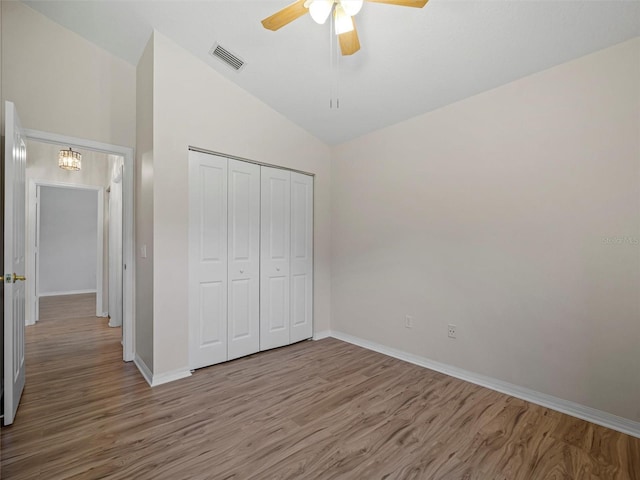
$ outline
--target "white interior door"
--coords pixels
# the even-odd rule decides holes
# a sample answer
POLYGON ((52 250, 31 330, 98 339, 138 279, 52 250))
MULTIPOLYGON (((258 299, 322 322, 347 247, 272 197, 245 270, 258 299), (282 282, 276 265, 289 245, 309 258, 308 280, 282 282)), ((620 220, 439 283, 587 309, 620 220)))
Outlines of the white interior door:
POLYGON ((4 279, 4 415, 3 424, 8 425, 13 423, 25 383, 25 282, 25 185, 26 151, 25 137, 13 103, 5 102, 5 158, 4 173, 5 177, 4 220, 4 265, 6 273, 4 279))
POLYGON ((291 274, 290 313, 290 344, 313 336, 313 325, 312 321, 313 311, 313 177, 291 171, 291 274))
POLYGON ((267 167, 261 167, 261 261, 260 304, 260 349, 264 350, 290 344, 290 236, 291 192, 290 181, 291 175, 289 171, 267 167))
POLYGON ((109 198, 109 253, 108 257, 109 261, 109 305, 108 309, 110 318, 109 322, 109 326, 114 327, 122 326, 123 310, 123 292, 122 287, 123 283, 123 262, 122 247, 123 243, 122 230, 122 175, 115 175, 110 185, 109 198))
POLYGON ((228 254, 228 360, 258 352, 260 345, 259 328, 259 318, 260 220, 260 167, 254 164, 228 159, 228 254))
POLYGON ((227 159, 213 155, 190 151, 189 156, 189 338, 190 368, 195 369, 221 362, 227 359, 227 206, 227 159))

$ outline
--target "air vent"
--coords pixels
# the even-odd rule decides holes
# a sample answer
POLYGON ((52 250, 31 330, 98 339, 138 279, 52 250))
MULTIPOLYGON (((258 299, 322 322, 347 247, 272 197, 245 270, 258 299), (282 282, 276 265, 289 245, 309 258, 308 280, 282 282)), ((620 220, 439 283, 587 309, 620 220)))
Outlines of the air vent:
POLYGON ((238 71, 242 69, 245 63, 245 62, 235 55, 223 47, 216 43, 210 51, 211 55, 221 60, 226 64, 235 70, 238 71))

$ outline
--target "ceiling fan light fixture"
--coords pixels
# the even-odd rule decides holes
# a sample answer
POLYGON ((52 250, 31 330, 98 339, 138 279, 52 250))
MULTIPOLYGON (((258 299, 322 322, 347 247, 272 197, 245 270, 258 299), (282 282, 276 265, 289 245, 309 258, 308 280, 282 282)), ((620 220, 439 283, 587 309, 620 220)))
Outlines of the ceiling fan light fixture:
POLYGON ((353 22, 352 17, 347 14, 341 4, 337 4, 335 10, 335 34, 338 35, 350 32, 354 30, 354 26, 353 22))
POLYGON ((308 6, 309 12, 312 18, 316 23, 320 24, 324 24, 328 18, 331 12, 334 2, 333 0, 312 0, 308 6))
POLYGON ((347 15, 353 16, 360 12, 364 2, 364 0, 340 0, 340 4, 347 15))

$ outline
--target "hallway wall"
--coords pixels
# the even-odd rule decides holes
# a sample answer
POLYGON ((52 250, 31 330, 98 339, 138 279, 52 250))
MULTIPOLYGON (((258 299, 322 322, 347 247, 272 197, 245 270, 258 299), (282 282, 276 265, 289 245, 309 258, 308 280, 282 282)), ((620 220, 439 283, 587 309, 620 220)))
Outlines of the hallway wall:
POLYGON ((74 188, 44 187, 40 187, 40 204, 39 287, 39 296, 46 296, 95 292, 97 287, 97 245, 98 223, 97 213, 99 191, 74 188))
POLYGON ((135 146, 135 67, 100 48, 20 2, 3 0, 0 4, 2 11, 2 100, 9 100, 15 103, 24 128, 38 130, 131 147, 135 146))

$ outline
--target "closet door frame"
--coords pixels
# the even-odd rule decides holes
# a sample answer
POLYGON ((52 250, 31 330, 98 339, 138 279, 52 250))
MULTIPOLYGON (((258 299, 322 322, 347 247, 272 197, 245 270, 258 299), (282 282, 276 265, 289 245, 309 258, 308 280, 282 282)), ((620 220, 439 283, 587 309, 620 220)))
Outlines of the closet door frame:
POLYGON ((290 282, 290 344, 313 337, 313 189, 314 185, 313 178, 307 175, 291 172, 291 201, 290 282))

